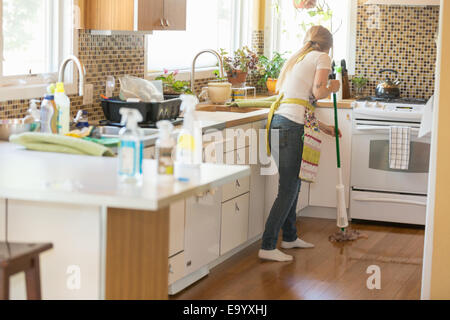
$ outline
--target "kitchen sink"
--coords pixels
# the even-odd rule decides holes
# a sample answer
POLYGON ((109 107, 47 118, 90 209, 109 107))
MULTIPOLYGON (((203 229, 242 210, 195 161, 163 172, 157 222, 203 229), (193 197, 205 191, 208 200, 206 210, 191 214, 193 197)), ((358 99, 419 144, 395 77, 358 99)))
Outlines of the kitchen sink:
POLYGON ((220 112, 241 113, 248 113, 258 111, 262 109, 260 108, 242 108, 229 106, 221 105, 207 105, 201 106, 203 105, 198 105, 196 111, 211 112, 220 112))
MULTIPOLYGON (((122 128, 113 126, 102 126, 97 128, 99 134, 103 137, 118 137, 119 133, 122 128)), ((158 134, 159 130, 157 129, 152 129, 146 128, 142 130, 145 136, 149 136, 153 135, 158 134)))

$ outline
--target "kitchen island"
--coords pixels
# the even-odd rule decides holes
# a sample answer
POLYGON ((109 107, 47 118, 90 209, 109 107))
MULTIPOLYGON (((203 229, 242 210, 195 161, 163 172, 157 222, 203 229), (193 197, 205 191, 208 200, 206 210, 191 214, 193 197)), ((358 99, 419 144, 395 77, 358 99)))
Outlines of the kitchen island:
MULTIPOLYGON (((156 174, 156 161, 144 160, 144 182, 142 187, 123 186, 119 183, 117 177, 117 159, 35 152, 7 143, 0 143, 0 240, 4 240, 7 232, 10 242, 53 242, 55 248, 41 257, 43 299, 168 299, 168 289, 169 207, 174 202, 203 193, 249 175, 251 169, 247 166, 233 166, 214 164, 203 164, 198 181, 187 183, 173 182, 164 184, 158 181, 156 174)), ((11 281, 12 297, 21 298, 24 285, 21 277, 17 277, 11 281)))

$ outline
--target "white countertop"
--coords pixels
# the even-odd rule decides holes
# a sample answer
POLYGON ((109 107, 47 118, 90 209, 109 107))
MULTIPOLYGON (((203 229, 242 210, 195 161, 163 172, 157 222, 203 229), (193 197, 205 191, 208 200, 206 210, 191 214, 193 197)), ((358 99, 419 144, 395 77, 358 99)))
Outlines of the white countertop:
POLYGON ((158 182, 156 171, 156 162, 152 160, 144 160, 144 185, 140 187, 123 186, 118 182, 117 171, 118 159, 28 151, 18 146, 0 141, 0 198, 73 204, 95 205, 122 208, 154 211, 168 206, 175 201, 190 197, 223 185, 243 177, 250 175, 250 168, 246 166, 238 166, 203 164, 201 168, 201 176, 198 182, 192 183, 171 182, 165 184, 158 182))

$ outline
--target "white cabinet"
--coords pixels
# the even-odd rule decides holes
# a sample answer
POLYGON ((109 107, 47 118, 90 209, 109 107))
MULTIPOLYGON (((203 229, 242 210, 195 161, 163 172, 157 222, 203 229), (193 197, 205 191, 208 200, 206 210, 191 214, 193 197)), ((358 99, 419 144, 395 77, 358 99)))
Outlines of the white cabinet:
POLYGON ((231 250, 246 242, 248 238, 249 206, 249 193, 248 193, 236 198, 222 204, 221 230, 220 251, 221 255, 225 254, 231 250))
POLYGON ((184 277, 186 268, 185 265, 185 256, 184 252, 181 252, 174 256, 169 259, 169 285, 184 277))
POLYGON ((185 251, 186 275, 190 274, 207 265, 219 257, 220 237, 220 226, 221 200, 222 196, 219 191, 213 195, 209 193, 201 198, 193 197, 186 200, 185 242, 185 251))
POLYGON ((256 135, 253 136, 250 146, 250 152, 256 157, 250 159, 257 159, 257 161, 251 161, 250 191, 249 222, 248 238, 252 239, 264 232, 264 211, 265 205, 264 201, 265 193, 265 187, 266 177, 262 171, 261 162, 259 158, 259 152, 265 152, 265 143, 264 136, 260 136, 260 130, 265 130, 266 120, 253 123, 252 128, 256 135))
POLYGON ((172 204, 170 207, 169 228, 169 258, 183 251, 184 249, 184 244, 185 222, 185 201, 183 200, 172 204))
MULTIPOLYGON (((314 206, 335 208, 337 204, 336 198, 337 172, 336 143, 334 138, 329 136, 323 135, 323 140, 321 150, 321 157, 319 167, 318 175, 315 183, 311 184, 310 189, 310 196, 309 205, 314 206)), ((340 141, 341 155, 341 163, 343 174, 343 178, 346 191, 346 204, 349 205, 350 179, 352 123, 351 119, 352 115, 352 110, 348 109, 338 109, 339 126, 343 136, 340 141)), ((331 108, 318 108, 316 111, 316 116, 321 122, 334 125, 334 110, 331 108)))

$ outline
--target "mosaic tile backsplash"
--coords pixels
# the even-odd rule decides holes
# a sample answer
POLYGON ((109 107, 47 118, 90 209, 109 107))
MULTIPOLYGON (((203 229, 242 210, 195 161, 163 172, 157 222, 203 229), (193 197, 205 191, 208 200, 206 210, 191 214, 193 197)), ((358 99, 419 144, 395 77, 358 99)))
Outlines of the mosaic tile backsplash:
MULTIPOLYGON (((380 5, 376 7, 364 5, 365 0, 359 0, 358 6, 357 31, 356 75, 368 78, 369 82, 364 91, 364 95, 371 96, 375 95, 375 87, 380 81, 384 80, 386 75, 379 75, 380 69, 393 69, 399 72, 398 78, 402 81, 401 86, 401 97, 420 98, 428 99, 433 95, 434 91, 436 59, 437 53, 435 39, 439 23, 439 6, 420 7, 406 6, 392 6, 380 5)), ((391 74, 391 78, 396 76, 391 74)))

